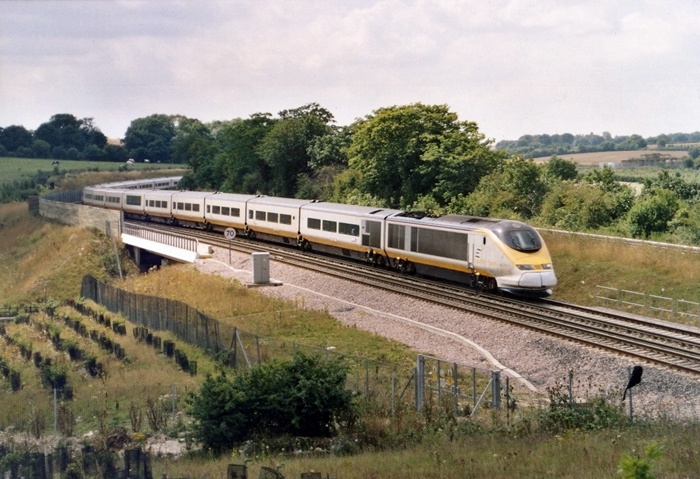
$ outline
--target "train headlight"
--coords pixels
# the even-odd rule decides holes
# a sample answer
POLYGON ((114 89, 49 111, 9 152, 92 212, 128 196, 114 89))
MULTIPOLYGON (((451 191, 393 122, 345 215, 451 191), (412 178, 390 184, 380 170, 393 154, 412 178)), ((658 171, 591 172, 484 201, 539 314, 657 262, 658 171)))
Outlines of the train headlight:
POLYGON ((541 267, 544 270, 551 270, 552 268, 552 264, 551 264, 547 263, 549 264, 542 264, 541 267))
POLYGON ((535 269, 534 265, 520 264, 516 266, 521 270, 533 270, 535 269))

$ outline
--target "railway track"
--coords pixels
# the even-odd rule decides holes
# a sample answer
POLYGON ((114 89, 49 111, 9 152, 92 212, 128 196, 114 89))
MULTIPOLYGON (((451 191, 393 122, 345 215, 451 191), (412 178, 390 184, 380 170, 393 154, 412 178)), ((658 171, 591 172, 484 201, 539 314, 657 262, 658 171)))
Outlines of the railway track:
MULTIPOLYGON (((253 252, 268 251, 272 260, 359 283, 483 316, 575 342, 684 372, 700 375, 700 329, 664 321, 589 308, 548 300, 528 301, 483 293, 459 286, 406 275, 335 257, 305 253, 280 245, 242 239, 227 240, 221 234, 169 226, 157 225, 156 229, 191 236, 214 246, 249 254, 253 252)), ((131 222, 138 225, 154 228, 152 223, 131 222)))

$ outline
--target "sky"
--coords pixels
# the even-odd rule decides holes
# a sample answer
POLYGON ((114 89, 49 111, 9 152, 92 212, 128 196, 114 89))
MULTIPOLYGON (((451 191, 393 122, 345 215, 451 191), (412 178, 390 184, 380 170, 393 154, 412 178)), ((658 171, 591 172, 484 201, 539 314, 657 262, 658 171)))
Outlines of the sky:
POLYGON ((244 118, 259 112, 276 113, 314 102, 332 112, 338 125, 348 125, 382 107, 415 103, 447 105, 461 120, 476 122, 482 134, 496 141, 513 140, 525 134, 559 133, 655 136, 664 133, 700 131, 700 0, 600 0, 415 0, 187 0, 89 0, 0 0, 0 127, 19 124, 32 131, 58 113, 69 113, 79 118, 94 118, 94 124, 109 138, 122 138, 132 120, 155 114, 179 114, 206 122, 244 118))

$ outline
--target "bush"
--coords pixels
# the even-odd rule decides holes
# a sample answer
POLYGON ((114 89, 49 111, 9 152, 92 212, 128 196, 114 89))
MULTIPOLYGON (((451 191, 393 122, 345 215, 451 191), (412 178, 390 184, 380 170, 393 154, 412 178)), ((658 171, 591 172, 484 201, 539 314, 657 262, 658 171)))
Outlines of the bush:
POLYGON ((334 433, 334 424, 351 414, 354 409, 351 392, 344 388, 349 367, 339 359, 325 360, 319 357, 296 353, 291 361, 267 363, 240 374, 230 380, 224 373, 217 377, 208 376, 199 391, 188 396, 189 411, 194 420, 193 434, 203 445, 217 454, 249 439, 268 436, 288 435, 308 437, 327 437, 334 433))

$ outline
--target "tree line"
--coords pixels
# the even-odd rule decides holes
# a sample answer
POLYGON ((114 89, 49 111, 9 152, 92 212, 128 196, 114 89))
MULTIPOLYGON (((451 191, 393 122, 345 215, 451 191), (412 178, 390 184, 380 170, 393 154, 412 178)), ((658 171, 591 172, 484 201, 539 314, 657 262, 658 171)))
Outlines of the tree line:
MULTIPOLYGON (((547 163, 537 163, 523 155, 499 148, 479 130, 477 123, 459 120, 447 105, 413 104, 380 108, 346 126, 337 125, 331 112, 315 103, 277 113, 256 113, 247 118, 206 123, 179 115, 153 115, 132 121, 121 145, 108 145, 91 119, 78 120, 71 115, 55 115, 22 141, 47 142, 51 154, 71 151, 84 157, 102 147, 103 152, 119 150, 119 154, 106 154, 109 160, 116 158, 181 163, 191 167, 183 179, 183 188, 313 199, 343 203, 426 211, 435 214, 461 214, 518 219, 537 225, 580 231, 592 231, 696 244, 700 242, 700 195, 698 185, 664 171, 655 180, 645 180, 641 196, 620 182, 610 167, 580 175, 574 163, 553 155, 547 163)), ((580 147, 584 141, 597 142, 592 136, 562 134, 537 139, 580 147)), ((10 138, 17 136, 17 128, 7 127, 0 134, 6 152, 10 151, 4 140, 10 129, 10 138)), ((700 167, 691 147, 686 166, 700 167)), ((695 134, 669 137, 668 141, 692 140, 695 134)), ((619 143, 646 142, 650 141, 634 135, 619 143)), ((17 141, 10 147, 22 148, 17 141)), ((655 137, 657 146, 663 138, 655 137)))
POLYGON ((653 137, 644 138, 636 134, 625 136, 613 136, 608 132, 603 132, 601 136, 593 133, 585 135, 568 133, 551 135, 545 134, 534 135, 530 134, 524 135, 517 140, 504 140, 497 143, 496 148, 508 150, 511 154, 520 154, 527 157, 535 158, 566 154, 595 152, 641 150, 651 145, 656 145, 657 149, 688 150, 692 159, 697 159, 700 155, 700 147, 692 144, 700 142, 700 131, 691 133, 683 133, 663 134, 653 137))

